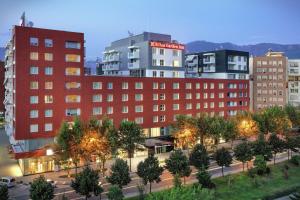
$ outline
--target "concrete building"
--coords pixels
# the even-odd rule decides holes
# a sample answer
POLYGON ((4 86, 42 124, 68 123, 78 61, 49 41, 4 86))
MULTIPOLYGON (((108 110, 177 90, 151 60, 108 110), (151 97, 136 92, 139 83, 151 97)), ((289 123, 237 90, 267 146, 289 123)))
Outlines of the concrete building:
POLYGON ((253 59, 253 95, 252 93, 253 101, 253 110, 258 111, 264 108, 277 105, 282 107, 286 105, 288 97, 287 88, 287 67, 288 59, 284 55, 284 53, 280 52, 274 52, 270 50, 265 56, 255 57, 253 59))
POLYGON ((296 106, 300 106, 300 59, 289 59, 288 62, 288 102, 292 105, 296 106))
POLYGON ((5 89, 3 84, 4 84, 5 79, 5 75, 4 62, 0 61, 0 81, 1 85, 0 90, 0 117, 2 117, 3 118, 5 110, 4 101, 5 93, 5 89))
POLYGON ((240 51, 228 50, 219 50, 217 51, 213 51, 197 53, 187 54, 185 57, 185 63, 186 77, 196 77, 208 78, 231 79, 236 79, 249 80, 249 53, 240 51))
POLYGON ((173 40, 172 40, 170 35, 161 34, 146 32, 141 34, 132 36, 112 42, 110 46, 105 48, 102 62, 103 62, 102 68, 105 75, 117 75, 141 77, 165 77, 184 78, 184 73, 183 61, 184 57, 184 45, 180 44, 173 40))

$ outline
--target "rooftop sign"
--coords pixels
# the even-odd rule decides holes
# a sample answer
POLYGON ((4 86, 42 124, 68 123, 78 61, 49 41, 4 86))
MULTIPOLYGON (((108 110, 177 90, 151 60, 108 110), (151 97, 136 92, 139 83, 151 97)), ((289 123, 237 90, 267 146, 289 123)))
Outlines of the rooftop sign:
POLYGON ((151 47, 165 48, 172 49, 184 50, 185 48, 185 46, 181 44, 175 43, 170 43, 151 41, 150 44, 151 47))

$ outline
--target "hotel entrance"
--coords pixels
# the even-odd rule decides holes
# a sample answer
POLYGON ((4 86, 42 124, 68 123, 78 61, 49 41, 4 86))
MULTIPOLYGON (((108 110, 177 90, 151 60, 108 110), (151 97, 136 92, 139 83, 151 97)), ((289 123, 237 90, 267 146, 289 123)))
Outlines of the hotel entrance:
POLYGON ((33 174, 46 172, 50 171, 54 171, 54 161, 52 157, 53 156, 41 156, 43 157, 33 158, 19 159, 19 164, 22 171, 23 175, 28 175, 33 174))

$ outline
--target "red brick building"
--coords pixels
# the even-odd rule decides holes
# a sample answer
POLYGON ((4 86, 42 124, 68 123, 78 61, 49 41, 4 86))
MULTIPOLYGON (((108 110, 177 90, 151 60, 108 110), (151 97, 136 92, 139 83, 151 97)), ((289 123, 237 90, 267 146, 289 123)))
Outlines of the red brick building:
POLYGON ((203 112, 213 115, 227 116, 236 114, 237 111, 249 109, 249 80, 211 79, 189 78, 145 78, 117 76, 84 76, 84 33, 78 33, 19 26, 14 26, 11 40, 7 46, 7 53, 5 59, 6 79, 5 85, 7 94, 5 99, 6 113, 6 131, 9 136, 16 157, 24 174, 29 174, 53 170, 54 166, 53 159, 41 148, 52 142, 63 120, 72 121, 76 115, 85 120, 94 117, 101 119, 105 114, 112 119, 116 127, 123 120, 135 121, 142 126, 149 137, 160 137, 168 134, 168 127, 179 113, 194 116, 203 112))
POLYGON ((2 116, 4 115, 5 107, 3 103, 5 95, 5 89, 3 83, 4 83, 5 73, 4 62, 0 61, 0 81, 1 85, 0 90, 0 115, 2 116))

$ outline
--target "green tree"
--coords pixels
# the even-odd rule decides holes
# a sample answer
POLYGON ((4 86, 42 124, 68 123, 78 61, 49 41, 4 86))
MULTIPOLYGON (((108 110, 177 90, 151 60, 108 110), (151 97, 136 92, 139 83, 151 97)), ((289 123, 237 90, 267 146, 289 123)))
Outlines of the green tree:
POLYGON ((38 178, 34 179, 30 187, 30 198, 33 200, 50 200, 54 198, 54 189, 52 185, 46 181, 45 177, 43 176, 39 176, 38 178))
POLYGON ((124 196, 121 188, 115 185, 112 185, 109 189, 107 196, 109 200, 123 200, 124 196))
POLYGON ((115 163, 111 166, 111 174, 107 179, 108 182, 114 185, 118 185, 121 188, 129 183, 131 180, 129 172, 129 168, 126 161, 125 161, 121 159, 116 159, 115 163))
POLYGON ((218 165, 221 166, 222 170, 222 176, 224 176, 224 166, 227 167, 229 167, 232 162, 232 155, 231 157, 230 152, 223 147, 222 148, 217 150, 214 155, 214 157, 218 165))
POLYGON ((253 121, 253 114, 249 112, 245 111, 241 111, 243 112, 238 112, 236 116, 233 119, 235 122, 238 134, 238 136, 242 137, 243 138, 248 138, 254 136, 256 136, 259 132, 259 128, 257 123, 254 119, 253 121))
POLYGON ((194 123, 196 128, 197 134, 200 139, 200 144, 205 145, 205 140, 208 136, 208 132, 210 123, 210 118, 207 114, 203 113, 198 117, 196 117, 194 123))
POLYGON ((146 186, 149 181, 150 188, 150 192, 151 194, 152 184, 154 181, 158 183, 159 182, 161 181, 160 177, 163 171, 163 167, 161 167, 160 168, 158 159, 152 154, 150 154, 148 158, 145 159, 145 161, 140 162, 137 167, 137 175, 143 179, 144 186, 145 184, 146 186))
POLYGON ((197 173, 197 178, 200 185, 201 183, 201 188, 208 188, 210 189, 214 187, 215 185, 211 180, 211 176, 208 172, 207 170, 203 169, 201 171, 200 169, 197 173))
POLYGON ((261 175, 265 173, 267 168, 267 165, 266 160, 265 160, 263 155, 257 155, 255 158, 253 165, 257 168, 257 173, 261 175))
POLYGON ((258 155, 263 155, 265 159, 265 160, 269 161, 272 157, 272 150, 270 146, 265 140, 263 136, 261 135, 258 140, 252 143, 251 143, 253 154, 253 155, 257 156, 258 155))
POLYGON ((174 150, 176 151, 172 152, 168 160, 167 158, 165 162, 166 164, 166 169, 174 176, 177 174, 184 179, 184 184, 185 182, 185 177, 188 177, 191 173, 191 168, 190 168, 188 159, 181 150, 174 150))
POLYGON ((292 127, 296 127, 300 125, 300 111, 290 104, 289 104, 284 107, 286 108, 284 108, 287 115, 290 121, 291 121, 292 127))
POLYGON ((208 130, 208 136, 214 139, 216 144, 217 142, 218 144, 219 139, 224 133, 227 130, 225 129, 224 128, 225 122, 224 118, 218 116, 214 116, 209 118, 209 126, 207 132, 208 130))
POLYGON ((250 161, 253 157, 253 155, 251 147, 247 142, 244 142, 238 145, 234 148, 234 154, 237 160, 242 162, 243 164, 243 172, 244 170, 244 166, 247 161, 247 170, 248 168, 248 161, 250 161))
POLYGON ((131 172, 131 159, 133 156, 135 150, 140 150, 139 145, 141 145, 143 144, 145 140, 144 136, 143 131, 139 125, 134 122, 124 121, 123 121, 120 126, 118 134, 119 141, 118 143, 120 144, 120 148, 126 151, 128 155, 129 161, 129 168, 131 172))
POLYGON ((8 200, 9 198, 8 187, 5 185, 0 185, 0 200, 8 200))
POLYGON ((230 119, 226 120, 221 121, 221 126, 223 123, 223 131, 221 133, 223 134, 221 135, 226 141, 230 141, 231 143, 231 149, 233 146, 233 142, 238 136, 237 126, 234 120, 230 119))
POLYGON ((201 168, 207 169, 209 165, 209 157, 205 147, 203 145, 199 144, 195 145, 190 155, 189 156, 189 160, 190 164, 197 168, 198 170, 203 169, 201 168))
POLYGON ((99 184, 99 176, 97 171, 95 171, 89 167, 85 167, 83 170, 83 171, 76 175, 75 180, 72 180, 71 182, 71 186, 75 191, 81 195, 84 195, 87 200, 91 196, 92 192, 95 196, 101 195, 101 194, 103 191, 102 187, 99 184))
POLYGON ((298 152, 297 148, 300 148, 300 136, 296 137, 287 136, 289 137, 286 137, 285 146, 285 147, 288 151, 288 161, 289 159, 292 155, 292 152, 298 152))
POLYGON ((276 154, 284 151, 286 145, 285 145, 284 141, 279 138, 276 134, 272 134, 269 138, 268 142, 273 152, 273 156, 274 166, 275 164, 276 158, 276 154))

